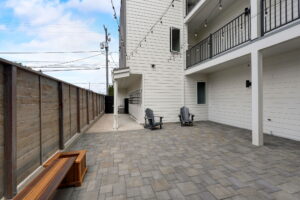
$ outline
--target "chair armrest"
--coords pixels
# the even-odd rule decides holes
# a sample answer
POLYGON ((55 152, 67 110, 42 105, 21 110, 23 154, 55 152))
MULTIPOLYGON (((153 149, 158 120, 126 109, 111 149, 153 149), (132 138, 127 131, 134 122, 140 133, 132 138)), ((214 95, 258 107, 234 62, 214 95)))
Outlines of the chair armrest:
POLYGON ((160 120, 160 123, 162 123, 162 121, 163 117, 161 116, 159 116, 160 120))

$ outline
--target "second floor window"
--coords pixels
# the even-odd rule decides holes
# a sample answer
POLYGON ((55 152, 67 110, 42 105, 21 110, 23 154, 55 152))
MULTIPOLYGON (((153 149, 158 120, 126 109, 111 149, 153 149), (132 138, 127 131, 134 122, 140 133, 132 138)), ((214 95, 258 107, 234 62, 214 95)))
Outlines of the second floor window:
POLYGON ((176 52, 174 53, 180 52, 180 29, 172 27, 170 29, 170 51, 172 52, 176 52))

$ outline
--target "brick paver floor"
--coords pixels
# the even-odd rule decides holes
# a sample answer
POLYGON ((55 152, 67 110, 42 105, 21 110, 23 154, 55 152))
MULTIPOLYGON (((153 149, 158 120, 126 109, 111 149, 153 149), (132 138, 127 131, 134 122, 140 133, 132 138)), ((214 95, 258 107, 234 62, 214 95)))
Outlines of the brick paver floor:
POLYGON ((253 200, 268 199, 280 199, 285 200, 300 199, 300 142, 284 139, 277 137, 265 135, 265 147, 256 147, 251 144, 251 135, 250 131, 209 122, 201 122, 192 127, 181 127, 177 124, 166 124, 163 130, 152 131, 148 130, 141 130, 124 132, 92 133, 83 135, 77 143, 73 145, 72 149, 87 149, 88 171, 83 186, 76 188, 70 188, 59 190, 55 199, 89 200, 132 199, 193 199, 197 200, 232 199, 249 199, 253 200))

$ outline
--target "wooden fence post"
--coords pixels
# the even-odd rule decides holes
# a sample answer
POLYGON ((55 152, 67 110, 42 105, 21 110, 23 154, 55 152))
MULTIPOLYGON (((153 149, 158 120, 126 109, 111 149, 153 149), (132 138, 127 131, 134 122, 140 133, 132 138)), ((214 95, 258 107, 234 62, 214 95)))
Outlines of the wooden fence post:
POLYGON ((87 123, 88 125, 90 121, 89 120, 89 91, 86 90, 86 98, 87 112, 87 123))
POLYGON ((92 93, 92 114, 94 120, 95 118, 95 112, 94 108, 95 110, 94 103, 94 94, 92 91, 91 95, 92 93))
POLYGON ((80 117, 80 90, 81 89, 77 88, 77 132, 80 133, 81 132, 80 117))
POLYGON ((41 76, 39 76, 39 133, 40 139, 39 137, 40 141, 39 139, 40 145, 40 163, 42 166, 43 160, 43 153, 42 138, 42 91, 41 80, 41 76))
POLYGON ((59 82, 59 147, 60 149, 64 149, 64 100, 63 87, 63 83, 61 82, 59 82))
POLYGON ((16 170, 17 154, 16 150, 17 146, 16 141, 16 104, 17 106, 16 97, 16 86, 17 70, 16 66, 9 65, 5 65, 4 68, 4 196, 8 199, 12 198, 16 195, 17 189, 17 177, 16 170))

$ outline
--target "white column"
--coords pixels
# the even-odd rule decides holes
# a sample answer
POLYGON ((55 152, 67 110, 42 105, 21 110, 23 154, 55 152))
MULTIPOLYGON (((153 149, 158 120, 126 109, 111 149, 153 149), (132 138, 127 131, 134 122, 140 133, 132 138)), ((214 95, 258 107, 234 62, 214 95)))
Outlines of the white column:
POLYGON ((263 144, 263 58, 262 53, 258 51, 255 51, 251 53, 252 80, 252 144, 258 146, 262 146, 263 144))
POLYGON ((252 40, 257 38, 260 37, 261 31, 261 13, 260 15, 261 0, 251 0, 251 38, 252 40))
POLYGON ((116 130, 118 129, 118 84, 117 80, 114 80, 114 116, 113 114, 114 120, 113 129, 116 130))

